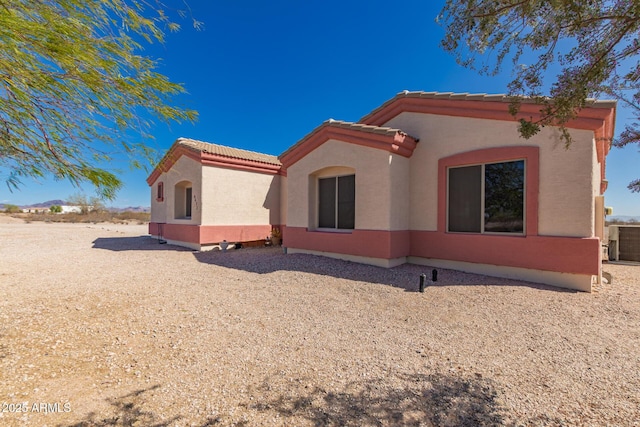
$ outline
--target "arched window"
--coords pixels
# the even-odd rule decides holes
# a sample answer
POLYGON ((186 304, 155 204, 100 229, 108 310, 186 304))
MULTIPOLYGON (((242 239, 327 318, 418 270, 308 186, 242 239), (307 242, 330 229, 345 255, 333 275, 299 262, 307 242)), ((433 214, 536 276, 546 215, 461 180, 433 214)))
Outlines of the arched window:
POLYGON ((311 226, 322 229, 351 230, 355 229, 355 206, 356 188, 355 169, 346 167, 330 167, 314 172, 310 177, 315 194, 312 200, 316 201, 315 206, 312 206, 313 218, 311 226))

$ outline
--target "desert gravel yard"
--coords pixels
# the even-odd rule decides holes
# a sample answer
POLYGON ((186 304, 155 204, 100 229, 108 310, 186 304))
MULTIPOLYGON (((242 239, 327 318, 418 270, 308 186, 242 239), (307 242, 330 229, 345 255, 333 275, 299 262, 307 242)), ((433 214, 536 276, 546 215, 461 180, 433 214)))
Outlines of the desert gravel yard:
POLYGON ((556 426, 632 426, 640 424, 640 265, 605 264, 605 270, 613 275, 613 284, 598 285, 592 294, 439 269, 438 281, 421 294, 416 291, 421 272, 431 276, 430 268, 406 265, 389 270, 306 255, 283 254, 279 248, 252 249, 199 253, 159 243, 146 235, 145 225, 26 223, 2 215, 0 225, 0 426, 357 426, 368 425, 431 426, 556 426))

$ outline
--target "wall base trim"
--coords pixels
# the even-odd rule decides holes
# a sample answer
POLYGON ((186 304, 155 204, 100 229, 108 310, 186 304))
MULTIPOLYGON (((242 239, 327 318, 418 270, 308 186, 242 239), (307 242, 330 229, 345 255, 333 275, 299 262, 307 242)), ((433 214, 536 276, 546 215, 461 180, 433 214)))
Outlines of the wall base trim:
POLYGON ((597 280, 597 276, 586 274, 576 274, 556 272, 513 267, 445 260, 410 256, 407 261, 412 264, 423 265, 432 267, 449 269, 471 273, 531 282, 545 284, 562 288, 586 292, 591 292, 593 283, 597 280))
POLYGON ((395 258, 393 259, 377 258, 353 255, 330 252, 326 252, 302 249, 292 248, 287 248, 287 253, 290 254, 300 253, 321 256, 347 261, 387 268, 392 268, 407 262, 406 257, 395 258))

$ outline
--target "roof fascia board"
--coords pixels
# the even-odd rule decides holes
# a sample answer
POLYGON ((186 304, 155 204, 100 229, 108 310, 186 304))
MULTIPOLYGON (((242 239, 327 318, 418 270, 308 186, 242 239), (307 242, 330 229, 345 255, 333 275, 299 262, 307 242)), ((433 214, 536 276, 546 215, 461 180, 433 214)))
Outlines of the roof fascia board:
MULTIPOLYGON (((519 114, 515 117, 510 114, 508 110, 509 102, 471 99, 425 98, 400 94, 360 120, 360 123, 378 126, 383 126, 391 119, 404 112, 410 112, 428 114, 508 121, 517 121, 521 119, 535 119, 541 117, 540 105, 524 101, 520 106, 519 114)), ((598 131, 604 126, 605 130, 600 132, 608 138, 613 138, 613 120, 615 116, 615 107, 607 103, 602 106, 588 106, 579 111, 576 118, 566 123, 566 127, 571 128, 598 131)))
POLYGON ((233 158, 207 153, 202 153, 200 157, 200 162, 206 166, 211 166, 224 167, 224 168, 270 174, 278 174, 282 166, 243 159, 233 158))
POLYGON ((181 156, 185 156, 207 166, 214 166, 237 170, 257 172, 268 174, 280 174, 281 165, 269 164, 245 159, 233 158, 202 152, 176 142, 155 168, 147 179, 148 186, 152 186, 161 174, 170 170, 181 156))
POLYGON ((285 168, 297 162, 311 152, 329 140, 336 140, 372 148, 386 151, 406 157, 410 157, 415 149, 417 142, 414 138, 408 135, 397 132, 391 135, 356 129, 345 128, 338 125, 333 125, 329 122, 325 122, 296 144, 286 151, 279 157, 285 168))

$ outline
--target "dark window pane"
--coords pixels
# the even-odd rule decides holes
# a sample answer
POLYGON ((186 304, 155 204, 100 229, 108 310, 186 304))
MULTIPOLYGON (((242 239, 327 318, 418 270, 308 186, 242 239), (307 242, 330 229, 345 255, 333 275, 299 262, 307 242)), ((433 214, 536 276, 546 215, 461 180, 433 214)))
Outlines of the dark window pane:
POLYGON ((485 232, 509 232, 522 233, 524 221, 524 161, 518 161, 490 164, 485 165, 485 232))
POLYGON ((347 176, 338 177, 338 224, 337 228, 344 229, 355 229, 355 175, 351 175, 347 176))
POLYGON ((456 232, 481 232, 481 222, 482 218, 481 213, 481 166, 474 166, 455 168, 449 169, 449 201, 448 205, 449 209, 448 216, 449 231, 456 232))
POLYGON ((319 179, 318 187, 319 197, 319 209, 318 216, 319 222, 318 226, 322 228, 335 228, 336 224, 335 222, 336 204, 336 178, 326 178, 322 179, 319 179))
POLYGON ((186 189, 186 193, 185 202, 186 212, 185 216, 187 217, 191 217, 192 215, 192 188, 190 187, 186 189))

